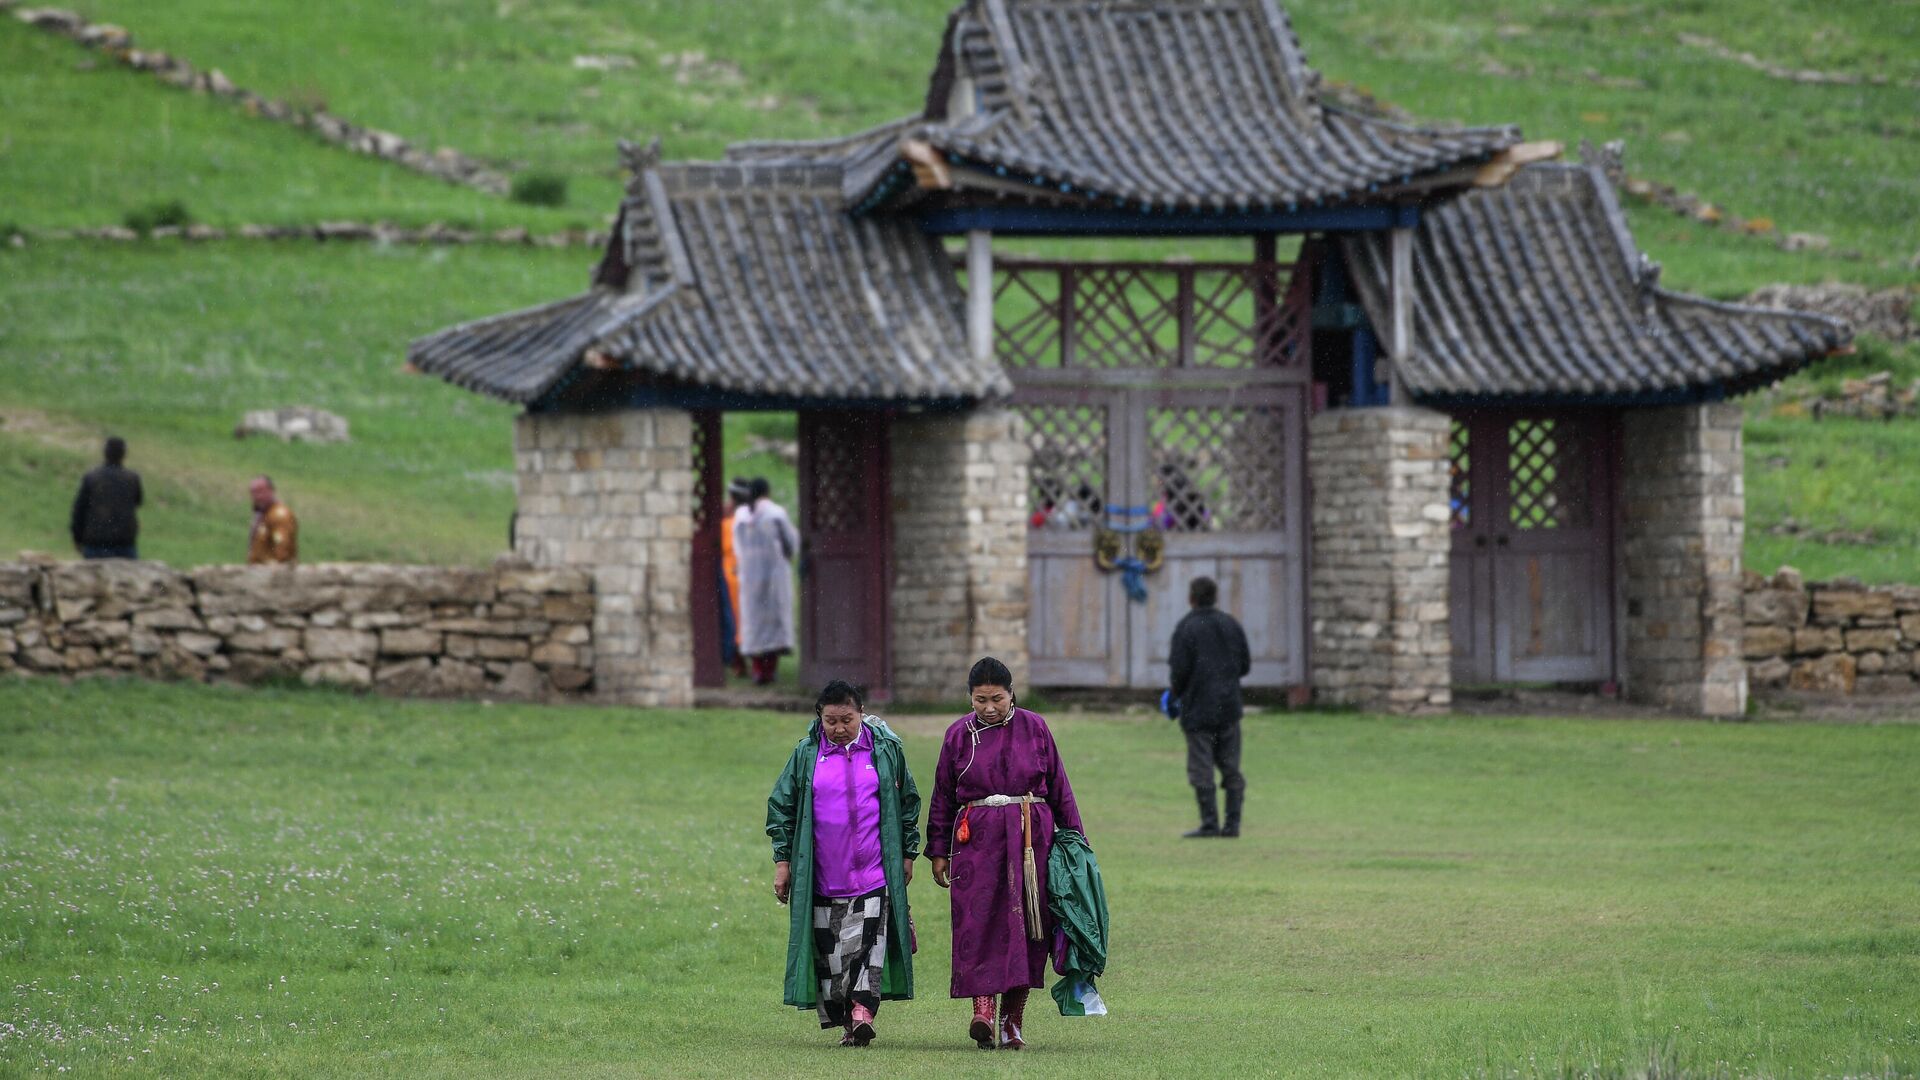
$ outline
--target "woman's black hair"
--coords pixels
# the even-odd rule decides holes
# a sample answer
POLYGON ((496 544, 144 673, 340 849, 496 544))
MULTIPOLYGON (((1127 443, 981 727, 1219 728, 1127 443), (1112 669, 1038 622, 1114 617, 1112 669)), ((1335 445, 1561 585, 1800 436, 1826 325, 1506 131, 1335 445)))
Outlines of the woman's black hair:
POLYGON ((1013 690, 1013 676, 1004 663, 993 657, 985 657, 974 664, 969 673, 967 686, 970 692, 981 686, 998 686, 1007 689, 1011 697, 1013 690))
POLYGON ((853 705, 857 710, 864 712, 864 691, 859 687, 844 680, 837 679, 830 682, 821 690, 816 702, 816 719, 821 719, 826 705, 853 705))
POLYGON ((752 498, 757 499, 770 496, 771 490, 769 481, 763 477, 754 477, 749 482, 749 493, 752 498))

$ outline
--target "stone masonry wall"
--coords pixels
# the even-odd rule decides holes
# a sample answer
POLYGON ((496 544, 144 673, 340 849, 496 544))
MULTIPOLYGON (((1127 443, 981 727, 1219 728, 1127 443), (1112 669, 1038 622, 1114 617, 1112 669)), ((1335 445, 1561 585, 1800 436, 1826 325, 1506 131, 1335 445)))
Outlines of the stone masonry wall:
POLYGON ((1625 613, 1625 680, 1628 697, 1672 710, 1714 716, 1740 715, 1746 708, 1747 680, 1741 657, 1742 611, 1740 556, 1744 532, 1744 509, 1740 407, 1731 403, 1627 411, 1623 423, 1622 485, 1624 493, 1623 553, 1625 613))
POLYGON ((1449 418, 1439 412, 1407 407, 1330 410, 1312 418, 1309 431, 1309 470, 1312 491, 1311 634, 1311 680, 1317 697, 1326 701, 1399 712, 1438 711, 1450 706, 1448 467, 1449 418))
POLYGON ((1920 689, 1920 661, 1920 585, 1868 587, 1851 578, 1807 584, 1793 567, 1782 567, 1770 578, 1754 573, 1744 574, 1744 655, 1751 684, 1757 689, 1850 694, 1910 693, 1920 689))
POLYGON ((114 674, 200 681, 257 682, 281 677, 406 695, 548 699, 590 689, 592 582, 583 572, 537 570, 508 559, 492 570, 364 564, 202 567, 185 573, 154 562, 105 560, 40 564, 0 563, 0 671, 72 676, 114 674))
POLYGON ((591 572, 598 600, 592 633, 595 694, 600 700, 652 707, 687 707, 693 703, 693 657, 689 564, 693 522, 692 420, 684 410, 640 409, 596 414, 550 413, 522 415, 516 423, 517 553, 537 566, 562 566, 591 572))
POLYGON ((891 599, 895 698, 900 700, 957 702, 964 694, 965 668, 981 656, 992 655, 1004 661, 1022 686, 1027 678, 1028 571, 1026 557, 1029 450, 1023 421, 1009 409, 981 409, 961 415, 908 415, 894 421, 891 446, 894 579, 891 599))

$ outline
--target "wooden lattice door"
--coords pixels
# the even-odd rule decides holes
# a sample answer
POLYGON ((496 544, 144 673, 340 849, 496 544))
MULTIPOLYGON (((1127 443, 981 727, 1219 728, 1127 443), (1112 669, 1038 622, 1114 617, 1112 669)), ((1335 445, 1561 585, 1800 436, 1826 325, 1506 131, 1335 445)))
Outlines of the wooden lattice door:
POLYGON ((1092 551, 1096 531, 1106 523, 1109 506, 1126 506, 1131 445, 1125 395, 1121 392, 1062 388, 1029 390, 1022 397, 1030 447, 1029 614, 1030 680, 1037 685, 1072 686, 1125 685, 1129 677, 1129 627, 1126 596, 1119 580, 1095 567, 1092 551))
POLYGON ((1188 610, 1188 586, 1195 577, 1212 577, 1219 586, 1219 606, 1236 617, 1246 631, 1253 665, 1245 685, 1272 687, 1304 685, 1303 615, 1305 607, 1304 484, 1302 393, 1297 387, 1244 388, 1227 396, 1212 390, 1142 391, 1131 394, 1129 425, 1146 458, 1131 471, 1137 482, 1132 498, 1147 507, 1150 521, 1165 536, 1165 562, 1143 603, 1130 604, 1130 686, 1151 687, 1166 681, 1172 632, 1188 610))
POLYGON ((850 412, 803 412, 799 420, 801 635, 802 679, 814 689, 833 679, 845 679, 867 688, 874 701, 889 697, 891 676, 889 586, 892 571, 889 485, 889 422, 884 413, 850 412))
POLYGON ((1455 420, 1451 448, 1451 617, 1454 679, 1458 682, 1607 682, 1615 677, 1612 588, 1612 425, 1607 414, 1500 412, 1474 413, 1455 420))
POLYGON ((1244 264, 1015 262, 1002 266, 997 284, 996 354, 1012 375, 1030 441, 1029 646, 1034 684, 1150 688, 1166 685, 1170 636, 1187 609, 1188 584, 1203 574, 1220 583, 1220 605, 1244 623, 1254 657, 1249 686, 1305 685, 1305 398, 1310 331, 1308 278, 1266 259, 1244 264), (1103 527, 1119 534, 1118 555, 1139 557, 1158 545, 1156 565, 1139 579, 1145 599, 1129 597, 1126 573, 1097 565, 1094 540, 1103 527))

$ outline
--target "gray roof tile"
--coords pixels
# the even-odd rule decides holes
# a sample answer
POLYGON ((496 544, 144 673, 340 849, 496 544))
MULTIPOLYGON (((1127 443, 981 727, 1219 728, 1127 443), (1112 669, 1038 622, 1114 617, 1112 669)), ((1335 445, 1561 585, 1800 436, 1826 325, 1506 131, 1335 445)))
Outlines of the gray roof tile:
MULTIPOLYGON (((1658 268, 1637 251, 1612 186, 1598 166, 1546 162, 1521 168, 1505 187, 1478 191, 1424 212, 1413 242, 1414 313, 1412 354, 1397 361, 1397 376, 1414 397, 1424 399, 1603 399, 1625 401, 1734 394, 1771 382, 1848 344, 1852 333, 1844 323, 1818 315, 1721 303, 1659 288, 1658 268)), ((1377 328, 1390 323, 1388 235, 1374 232, 1342 240, 1362 300, 1377 328)))
POLYGON ((543 396, 594 352, 617 368, 695 386, 754 395, 824 399, 929 400, 999 396, 1011 388, 998 364, 973 360, 965 342, 959 289, 945 253, 908 220, 852 219, 843 211, 843 170, 836 164, 806 164, 786 154, 774 161, 663 165, 643 172, 631 187, 591 290, 560 302, 455 326, 416 341, 408 354, 415 367, 471 389, 524 404, 543 396))
MULTIPOLYGON (((924 140, 959 163, 1044 180, 1058 193, 1159 208, 1244 209, 1354 200, 1438 172, 1474 164, 1520 141, 1512 127, 1445 131, 1408 127, 1345 112, 1319 102, 1317 73, 1308 65, 1286 15, 1273 0, 1155 0, 1151 3, 1114 3, 1103 0, 971 0, 953 11, 921 125, 899 129, 898 137, 924 140), (979 108, 966 115, 950 115, 948 103, 955 85, 971 85, 979 108)), ((851 195, 859 205, 881 179, 877 174, 851 195)))

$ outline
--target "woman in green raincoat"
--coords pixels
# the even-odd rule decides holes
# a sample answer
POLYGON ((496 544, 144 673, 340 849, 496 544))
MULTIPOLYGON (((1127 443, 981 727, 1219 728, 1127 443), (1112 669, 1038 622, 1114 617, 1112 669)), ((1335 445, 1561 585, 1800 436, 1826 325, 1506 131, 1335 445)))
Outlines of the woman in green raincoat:
POLYGON ((907 767, 901 740, 877 717, 866 715, 860 690, 837 680, 819 694, 814 723, 794 751, 769 796, 766 831, 773 841, 775 899, 791 907, 784 999, 789 1006, 816 1009, 822 1029, 843 1028, 842 1045, 867 1045, 875 1037, 874 1018, 882 1001, 912 998, 912 934, 907 889, 921 845, 919 828, 920 796, 907 767))

